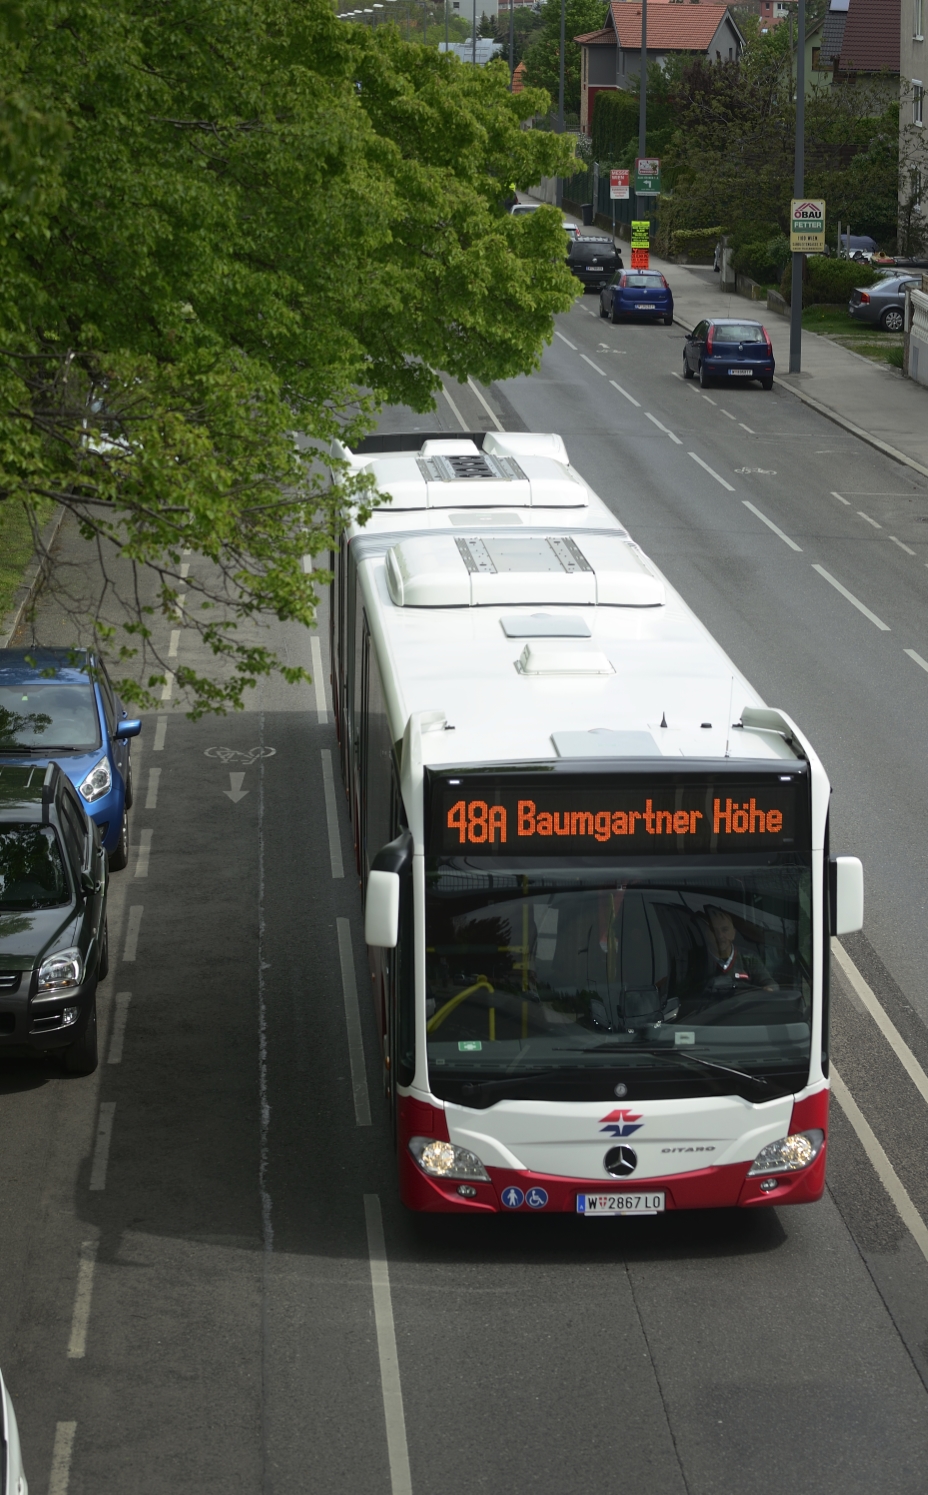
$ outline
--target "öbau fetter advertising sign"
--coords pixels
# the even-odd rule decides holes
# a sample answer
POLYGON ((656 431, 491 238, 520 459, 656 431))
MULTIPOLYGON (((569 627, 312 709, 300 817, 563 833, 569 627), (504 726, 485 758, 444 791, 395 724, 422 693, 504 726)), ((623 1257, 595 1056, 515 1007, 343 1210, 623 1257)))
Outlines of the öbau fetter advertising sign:
POLYGON ((825 247, 825 201, 820 199, 803 198, 791 200, 790 237, 791 253, 822 253, 825 247))

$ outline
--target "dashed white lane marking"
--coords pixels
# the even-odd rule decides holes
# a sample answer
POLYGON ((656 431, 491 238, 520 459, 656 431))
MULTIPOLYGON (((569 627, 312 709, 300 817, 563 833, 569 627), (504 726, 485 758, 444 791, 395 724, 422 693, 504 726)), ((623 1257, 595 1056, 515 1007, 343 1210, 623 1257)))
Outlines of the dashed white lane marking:
POLYGON ((389 1274, 379 1196, 365 1194, 364 1201, 372 1288, 386 1430, 392 1495, 412 1495, 412 1486, 389 1274))
POLYGON ((466 431, 468 427, 462 416, 460 411, 448 391, 443 382, 441 386, 444 396, 461 429, 466 431))
POLYGON ((129 908, 126 935, 123 957, 124 962, 130 963, 136 961, 136 956, 139 934, 143 911, 143 905, 136 905, 129 908))
POLYGON ((601 376, 606 377, 606 373, 600 368, 586 355, 581 353, 580 355, 583 360, 587 362, 590 367, 601 376))
POLYGON ((833 490, 831 492, 831 496, 833 496, 846 506, 850 506, 850 501, 837 492, 833 490))
POLYGON ((814 563, 813 568, 881 631, 891 631, 890 627, 869 609, 826 570, 821 565, 814 563))
POLYGON ((371 1126, 371 1115, 355 969, 352 946, 350 921, 346 918, 338 918, 336 922, 352 1085, 356 1124, 360 1126, 371 1126))
POLYGON ((653 415, 649 412, 645 412, 646 417, 676 444, 682 445, 682 440, 653 415))
POLYGON ((922 656, 912 649, 905 649, 904 653, 928 673, 928 662, 922 656))
POLYGON ((916 552, 897 538, 897 537, 890 535, 888 538, 900 548, 909 555, 914 557, 916 552))
POLYGON ((801 553, 801 547, 784 532, 770 519, 748 500, 742 500, 743 504, 786 544, 795 551, 801 553))
POLYGON ((750 434, 756 434, 754 430, 742 422, 737 422, 744 430, 750 434))
POLYGON ((161 701, 169 701, 172 697, 174 678, 174 672, 167 672, 165 682, 162 688, 161 697, 161 701))
POLYGON ((190 567, 189 563, 186 562, 181 565, 179 574, 182 579, 186 579, 189 575, 190 567))
POLYGON ((48 1495, 67 1495, 70 1478, 70 1470, 75 1434, 77 1425, 75 1421, 57 1422, 48 1487, 48 1495))
POLYGON ((180 638, 180 630, 172 630, 170 636, 168 654, 169 657, 176 657, 178 653, 179 642, 180 638))
POLYGON ((302 556, 301 561, 301 567, 304 575, 312 574, 313 568, 313 561, 314 559, 312 555, 307 554, 302 556))
POLYGON ((673 377, 676 377, 682 381, 683 377, 678 371, 672 371, 673 377))
MULTIPOLYGON (((845 978, 850 984, 903 1066, 924 1100, 928 1103, 928 1076, 900 1034, 870 987, 851 958, 837 939, 833 937, 831 941, 832 953, 845 978)), ((921 661, 927 670, 928 665, 921 661)))
POLYGON ((905 1188, 892 1166, 885 1151, 832 1063, 831 1070, 831 1086, 837 1100, 858 1137, 888 1195, 926 1260, 928 1260, 928 1230, 905 1188))
POLYGON ((318 635, 313 634, 311 638, 312 667, 318 723, 327 725, 328 715, 323 664, 320 640, 318 635))
POLYGON ((711 404, 717 407, 717 403, 708 396, 704 395, 701 397, 711 404))
POLYGON ((689 456, 730 493, 736 490, 706 463, 695 452, 689 452, 689 456))
POLYGON ((610 379, 610 384, 628 401, 637 408, 641 408, 640 403, 615 381, 610 379))
POLYGON ((91 1169, 89 1187, 90 1191, 103 1191, 105 1187, 110 1147, 116 1106, 114 1102, 101 1102, 91 1169))
POLYGON ((320 749, 321 757, 330 857, 331 871, 333 878, 344 878, 344 869, 340 838, 331 753, 330 749, 320 749))
POLYGON ((720 408, 720 413, 732 420, 735 421, 736 417, 729 412, 725 410, 720 408))
POLYGON ((140 832, 138 853, 135 871, 135 878, 144 878, 148 876, 153 833, 152 829, 145 829, 140 832))
POLYGON ((117 994, 115 998, 115 1007, 108 1059, 108 1064, 117 1064, 122 1062, 129 1004, 131 999, 131 992, 123 992, 117 994))
POLYGON ((577 347, 559 331, 555 330, 555 335, 569 347, 574 351, 577 351, 577 347))
POLYGON ((160 778, 162 771, 161 767, 154 767, 149 769, 148 785, 146 799, 144 808, 147 810, 155 810, 157 806, 160 778))
POLYGON ((468 384, 474 394, 485 410, 497 429, 501 431, 505 429, 495 413, 471 377, 468 376, 468 384))
POLYGON ((70 1336, 67 1353, 69 1359, 85 1358, 87 1337, 91 1307, 94 1275, 98 1243, 94 1241, 84 1241, 81 1246, 70 1336))
POLYGON ((884 527, 863 511, 857 511, 860 517, 861 517, 872 526, 877 529, 881 529, 884 527))
POLYGON ((158 752, 163 750, 166 736, 167 715, 158 715, 154 741, 152 750, 158 752))

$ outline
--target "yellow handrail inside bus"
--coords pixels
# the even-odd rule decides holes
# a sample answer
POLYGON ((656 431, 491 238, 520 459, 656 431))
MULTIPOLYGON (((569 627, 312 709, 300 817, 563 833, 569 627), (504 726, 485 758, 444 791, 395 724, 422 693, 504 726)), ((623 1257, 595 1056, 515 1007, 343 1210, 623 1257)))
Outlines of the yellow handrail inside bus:
POLYGON ((469 997, 481 989, 493 994, 494 988, 487 978, 481 974, 474 984, 457 994, 442 1006, 429 1020, 427 1024, 427 1034, 435 1031, 450 1013, 469 997))

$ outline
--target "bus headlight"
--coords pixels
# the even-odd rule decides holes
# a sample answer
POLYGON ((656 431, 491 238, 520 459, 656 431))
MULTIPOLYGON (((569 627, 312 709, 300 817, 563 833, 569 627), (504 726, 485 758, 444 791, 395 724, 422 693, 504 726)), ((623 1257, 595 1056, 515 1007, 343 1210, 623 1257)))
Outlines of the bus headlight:
POLYGON ((410 1152, 425 1173, 435 1178, 490 1181, 488 1173, 476 1155, 447 1141, 441 1141, 420 1137, 413 1137, 408 1144, 410 1152))
POLYGON ((818 1157, 824 1143, 824 1132, 818 1128, 791 1135, 766 1145, 757 1156, 746 1177, 795 1172, 806 1168, 818 1157))

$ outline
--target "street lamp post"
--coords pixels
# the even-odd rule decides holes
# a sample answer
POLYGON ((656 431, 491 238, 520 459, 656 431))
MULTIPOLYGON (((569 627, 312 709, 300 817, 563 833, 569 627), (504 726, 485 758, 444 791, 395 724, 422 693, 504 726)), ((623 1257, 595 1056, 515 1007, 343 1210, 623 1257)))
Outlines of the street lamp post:
MULTIPOLYGON (((642 0, 641 7, 640 89, 639 94, 639 127, 638 154, 639 158, 646 156, 647 102, 647 0, 642 0)), ((640 219, 642 208, 637 192, 634 199, 637 213, 640 219)))
POLYGON ((560 13, 559 81, 558 94, 558 104, 557 133, 563 133, 565 128, 564 96, 565 92, 565 0, 561 0, 560 13))
POLYGON ((510 92, 513 91, 514 72, 515 68, 514 59, 514 0, 509 0, 509 58, 510 80, 510 92))
MULTIPOLYGON (((796 118, 795 125, 794 198, 799 199, 804 195, 804 136, 806 0, 799 0, 798 9, 796 118)), ((792 257, 790 335, 789 373, 801 372, 802 320, 802 296, 804 257, 803 253, 795 252, 792 257)))

